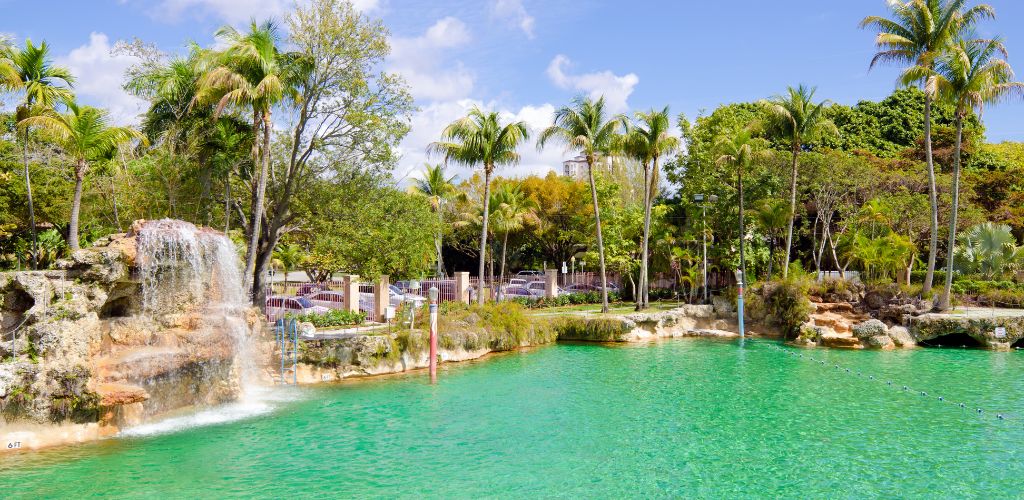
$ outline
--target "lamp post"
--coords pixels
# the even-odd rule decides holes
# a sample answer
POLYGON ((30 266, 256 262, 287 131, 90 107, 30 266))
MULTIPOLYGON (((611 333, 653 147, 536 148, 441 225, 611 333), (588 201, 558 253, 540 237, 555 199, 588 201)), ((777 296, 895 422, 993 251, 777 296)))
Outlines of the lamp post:
POLYGON ((439 290, 433 285, 429 290, 428 294, 429 298, 429 312, 430 316, 429 327, 429 336, 430 344, 429 353, 430 357, 429 364, 430 377, 432 383, 436 382, 437 356, 437 341, 438 319, 438 300, 439 290))
MULTIPOLYGON (((702 259, 703 263, 702 270, 703 279, 702 283, 703 287, 703 299, 704 303, 708 303, 708 288, 707 265, 707 250, 706 213, 707 203, 705 203, 705 194, 694 194, 694 201, 700 204, 702 208, 702 251, 703 255, 702 259)), ((711 203, 717 202, 718 197, 714 195, 707 196, 707 201, 711 203)))

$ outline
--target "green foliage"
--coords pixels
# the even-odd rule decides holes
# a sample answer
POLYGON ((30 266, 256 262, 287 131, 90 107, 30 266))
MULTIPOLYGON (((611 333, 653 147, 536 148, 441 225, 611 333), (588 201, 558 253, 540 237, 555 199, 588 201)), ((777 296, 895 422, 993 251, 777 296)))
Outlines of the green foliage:
POLYGON ((751 289, 751 310, 752 317, 762 315, 773 324, 781 328, 786 338, 793 338, 800 335, 802 325, 808 321, 812 308, 808 295, 810 284, 809 280, 790 275, 789 279, 758 284, 751 289))
POLYGON ((972 228, 959 236, 955 254, 955 265, 958 270, 965 273, 978 273, 989 279, 999 276, 1006 272, 1019 269, 1024 261, 1024 252, 1018 245, 1008 225, 987 222, 972 228))
POLYGON ((300 322, 307 322, 311 323, 318 328, 324 328, 344 326, 352 326, 362 324, 366 318, 366 313, 362 311, 355 312, 343 310, 332 309, 325 313, 320 314, 312 313, 297 315, 288 315, 289 318, 293 318, 300 322))
MULTIPOLYGON (((595 291, 561 294, 554 298, 541 297, 535 298, 517 298, 509 300, 509 302, 515 302, 529 309, 539 309, 572 305, 595 304, 600 304, 602 300, 600 292, 595 291)), ((608 297, 609 302, 613 303, 622 301, 620 295, 616 292, 609 292, 608 297)))

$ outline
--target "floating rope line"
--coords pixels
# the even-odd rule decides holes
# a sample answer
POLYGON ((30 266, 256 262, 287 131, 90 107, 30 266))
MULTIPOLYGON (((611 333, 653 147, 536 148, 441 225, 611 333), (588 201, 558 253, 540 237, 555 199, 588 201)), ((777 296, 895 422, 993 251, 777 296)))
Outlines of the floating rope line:
MULTIPOLYGON (((806 356, 802 353, 784 347, 774 343, 766 342, 769 347, 785 354, 795 359, 805 358, 822 366, 826 366, 826 361, 822 359, 818 359, 811 355, 806 356)), ((923 397, 928 397, 928 392, 923 390, 913 389, 908 385, 902 384, 897 384, 900 391, 909 393, 914 392, 918 393, 923 397)), ((851 371, 851 369, 836 363, 832 363, 834 369, 839 370, 845 370, 846 373, 860 377, 864 377, 861 370, 851 371)), ((1008 416, 1002 413, 994 413, 995 419, 1004 422, 1010 419, 1008 416)), ((967 409, 967 402, 960 402, 954 403, 950 400, 950 403, 962 409, 967 409)), ((979 416, 983 416, 987 413, 982 407, 976 407, 975 411, 979 416)), ((866 377, 870 380, 881 382, 883 379, 870 374, 866 377)), ((894 381, 886 379, 885 383, 887 387, 894 387, 894 381)), ((948 401, 942 396, 938 396, 936 401, 942 403, 948 401)))

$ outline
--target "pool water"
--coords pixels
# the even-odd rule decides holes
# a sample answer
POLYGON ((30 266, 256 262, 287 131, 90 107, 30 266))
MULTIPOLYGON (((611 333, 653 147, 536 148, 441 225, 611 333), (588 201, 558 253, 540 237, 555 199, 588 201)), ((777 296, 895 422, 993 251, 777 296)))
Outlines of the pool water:
POLYGON ((480 362, 445 365, 437 385, 430 385, 424 373, 319 387, 282 389, 267 410, 240 420, 179 429, 174 425, 144 428, 140 434, 79 446, 0 456, 0 482, 5 497, 56 497, 98 495, 159 498, 202 497, 633 497, 638 496, 737 497, 1017 497, 1024 489, 1024 357, 1020 354, 958 349, 922 349, 898 352, 798 350, 763 341, 672 340, 652 344, 620 346, 564 344, 489 358, 480 362))

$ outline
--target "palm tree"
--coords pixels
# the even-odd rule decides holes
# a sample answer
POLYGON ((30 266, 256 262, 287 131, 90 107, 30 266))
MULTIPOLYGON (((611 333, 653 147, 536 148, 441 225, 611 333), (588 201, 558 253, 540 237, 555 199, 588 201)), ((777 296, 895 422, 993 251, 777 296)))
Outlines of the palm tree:
POLYGON ((927 89, 935 97, 955 106, 955 131, 953 170, 952 204, 947 252, 947 266, 944 290, 938 306, 940 310, 949 310, 950 298, 953 272, 958 212, 963 123, 972 111, 981 112, 985 104, 995 103, 1014 95, 1024 97, 1024 83, 1012 81, 1014 75, 1011 67, 1005 59, 1006 51, 1000 38, 989 40, 961 39, 938 59, 934 74, 929 77, 927 89))
MULTIPOLYGON (((516 151, 520 144, 528 139, 529 133, 526 123, 522 121, 503 124, 498 112, 486 112, 475 106, 466 116, 448 125, 442 132, 442 141, 431 143, 428 147, 428 153, 443 155, 446 161, 471 167, 481 164, 484 172, 484 190, 482 201, 484 207, 482 220, 479 268, 479 276, 482 284, 485 274, 485 267, 490 195, 491 176, 496 166, 519 164, 520 156, 516 151)), ((483 304, 483 293, 477 293, 478 303, 483 304)))
POLYGON ((751 127, 745 127, 733 131, 729 134, 720 136, 715 140, 715 148, 720 155, 715 162, 720 165, 728 165, 735 168, 737 172, 737 184, 739 204, 740 270, 743 284, 747 283, 745 276, 745 238, 744 209, 743 172, 749 168, 757 151, 756 140, 753 136, 751 127))
POLYGON ((410 189, 414 193, 427 197, 433 211, 437 214, 439 223, 438 229, 435 235, 436 263, 436 275, 440 277, 445 275, 442 251, 444 205, 458 192, 454 184, 455 176, 447 177, 443 164, 434 165, 426 164, 424 170, 424 175, 422 179, 415 179, 410 189))
POLYGON ((610 156, 619 142, 618 138, 621 125, 625 118, 621 115, 606 117, 604 97, 593 100, 586 97, 578 97, 573 100, 571 105, 563 107, 555 112, 554 124, 543 131, 537 143, 538 149, 542 149, 548 142, 553 140, 564 144, 568 150, 574 150, 582 154, 586 159, 594 212, 602 287, 602 312, 608 312, 607 279, 600 213, 594 174, 594 165, 599 157, 610 156))
POLYGON ((253 116, 252 131, 254 140, 262 130, 262 148, 258 140, 253 141, 253 162, 260 165, 260 172, 254 184, 250 217, 249 238, 244 276, 246 290, 250 292, 254 278, 256 254, 261 233, 266 188, 270 158, 270 140, 273 106, 279 102, 289 93, 287 59, 279 50, 278 45, 280 37, 276 24, 269 20, 259 25, 253 20, 247 32, 241 32, 230 26, 224 26, 217 31, 216 37, 228 47, 216 55, 214 67, 201 77, 196 102, 216 102, 215 116, 219 116, 227 106, 250 108, 253 116))
POLYGON ((656 180, 661 157, 675 153, 680 147, 680 138, 670 135, 671 127, 669 116, 669 109, 667 105, 662 111, 636 112, 636 124, 625 121, 626 132, 623 139, 622 149, 624 153, 640 162, 644 172, 644 223, 641 247, 640 292, 637 296, 637 310, 646 309, 649 305, 649 281, 648 272, 650 225, 653 200, 656 193, 656 180))
POLYGON ((211 168, 224 178, 224 231, 226 235, 230 229, 232 195, 231 194, 231 176, 246 160, 244 153, 243 153, 253 139, 245 130, 246 126, 239 120, 228 117, 223 117, 217 120, 208 143, 213 151, 209 159, 211 168))
MULTIPOLYGON (((991 6, 983 4, 964 10, 967 0, 903 0, 889 3, 892 14, 892 19, 879 16, 866 16, 859 25, 863 28, 872 28, 879 32, 875 42, 878 49, 870 64, 871 69, 879 62, 891 62, 908 67, 899 78, 899 83, 903 85, 925 84, 927 78, 934 70, 936 60, 959 34, 980 19, 995 16, 991 6)), ((929 182, 929 192, 931 208, 931 225, 927 272, 922 292, 928 292, 932 289, 936 262, 938 235, 938 209, 936 179, 933 159, 931 129, 931 110, 934 96, 926 91, 924 106, 924 146, 929 182)))
POLYGON ((121 145, 136 139, 145 142, 144 136, 136 130, 126 127, 111 127, 106 111, 70 102, 66 104, 69 112, 60 113, 47 109, 39 113, 25 118, 18 123, 20 127, 36 127, 53 143, 74 161, 75 188, 68 232, 68 240, 70 251, 79 250, 78 225, 83 183, 90 161, 104 157, 121 145))
POLYGON ((838 133, 834 124, 824 116, 824 111, 829 104, 827 100, 815 105, 812 101, 816 89, 801 84, 797 88, 789 87, 787 96, 776 96, 762 103, 768 115, 766 127, 770 135, 789 143, 792 156, 791 187, 790 194, 790 214, 787 232, 785 266, 783 270, 783 278, 788 277, 788 269, 791 258, 793 231, 796 209, 797 184, 799 165, 799 154, 807 144, 830 132, 838 133))
POLYGON ((1024 253, 1021 247, 1017 245, 1009 225, 986 222, 973 227, 959 237, 959 243, 956 250, 956 258, 958 266, 969 272, 977 272, 981 274, 987 279, 993 279, 1000 275, 1006 270, 1014 270, 1020 267, 1024 253))
MULTIPOLYGON (((46 41, 37 46, 26 39, 24 48, 6 47, 0 50, 0 89, 23 93, 23 97, 15 112, 16 120, 21 121, 39 109, 52 109, 60 103, 70 101, 73 97, 70 87, 75 82, 70 70, 62 66, 54 65, 46 41)), ((28 157, 29 153, 30 127, 23 127, 21 132, 24 181, 25 181, 30 231, 32 238, 32 267, 37 268, 36 253, 38 249, 38 240, 34 215, 34 207, 28 157)))
POLYGON ((503 234, 502 251, 499 270, 499 276, 505 276, 505 267, 508 237, 510 233, 521 229, 534 217, 537 206, 536 202, 524 193, 519 184, 511 183, 503 183, 493 191, 491 204, 495 207, 491 215, 493 221, 495 232, 503 234))
POLYGON ((272 256, 273 261, 280 267, 284 273, 284 287, 285 293, 287 293, 289 272, 299 266, 305 257, 305 251, 300 245, 292 243, 293 244, 280 244, 274 250, 272 256))
POLYGON ((774 254, 778 240, 782 231, 786 229, 790 215, 790 207, 786 200, 780 199, 768 199, 763 202, 761 206, 755 213, 755 218, 758 224, 766 233, 769 245, 769 259, 767 273, 767 279, 771 279, 773 272, 774 254))

